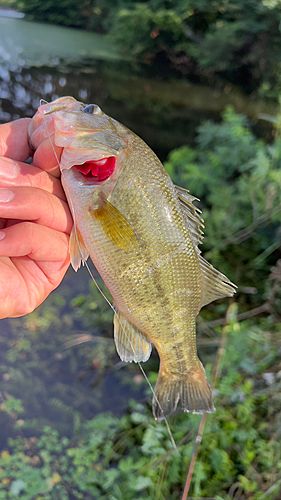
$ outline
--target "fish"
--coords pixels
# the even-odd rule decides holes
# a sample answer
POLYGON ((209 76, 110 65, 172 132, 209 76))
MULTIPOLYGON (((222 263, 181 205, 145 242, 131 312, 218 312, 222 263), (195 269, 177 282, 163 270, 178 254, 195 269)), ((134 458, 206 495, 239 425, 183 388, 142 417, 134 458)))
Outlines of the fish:
POLYGON ((202 307, 215 300, 235 295, 236 287, 228 278, 213 267, 202 255, 199 247, 202 242, 204 225, 201 213, 194 203, 197 199, 184 188, 174 185, 158 157, 140 137, 119 122, 102 111, 98 104, 85 104, 69 96, 39 106, 38 111, 46 122, 53 120, 55 145, 62 148, 60 163, 62 185, 73 217, 73 227, 70 237, 69 250, 72 265, 75 271, 90 258, 112 296, 115 310, 114 321, 114 339, 117 352, 123 362, 145 362, 149 359, 154 345, 160 360, 158 377, 154 391, 152 406, 154 418, 160 420, 177 412, 210 413, 214 411, 212 391, 207 379, 204 367, 198 356, 196 341, 196 319, 202 307))

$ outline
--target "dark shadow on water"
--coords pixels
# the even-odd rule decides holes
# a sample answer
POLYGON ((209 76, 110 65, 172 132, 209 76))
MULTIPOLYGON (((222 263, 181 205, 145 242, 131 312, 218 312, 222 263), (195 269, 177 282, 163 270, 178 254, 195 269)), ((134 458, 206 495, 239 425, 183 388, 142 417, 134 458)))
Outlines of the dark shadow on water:
POLYGON ((126 125, 138 134, 154 149, 161 159, 165 159, 171 149, 194 141, 196 129, 203 120, 209 119, 218 120, 222 111, 230 104, 238 111, 248 115, 253 125, 263 134, 270 135, 270 127, 258 118, 263 114, 274 115, 276 111, 275 105, 252 99, 229 89, 217 89, 196 85, 185 80, 168 80, 149 77, 139 71, 134 74, 128 64, 122 63, 83 60, 80 64, 67 63, 60 60, 56 66, 26 67, 18 65, 0 65, 0 123, 24 116, 32 116, 37 108, 41 98, 50 101, 64 95, 71 95, 87 103, 97 103, 107 113, 126 125))
MULTIPOLYGON (((6 447, 8 438, 20 434, 26 436, 37 435, 47 425, 51 425, 64 435, 73 436, 82 422, 104 411, 110 411, 117 415, 121 415, 128 409, 128 403, 131 398, 139 400, 144 398, 145 385, 140 383, 138 367, 134 364, 123 367, 115 351, 112 332, 112 316, 109 311, 102 327, 90 327, 85 324, 78 311, 72 304, 72 299, 80 294, 87 294, 89 287, 88 274, 81 272, 77 275, 70 269, 63 283, 52 295, 43 306, 30 316, 12 320, 1 320, 0 353, 0 407, 4 401, 4 409, 11 404, 11 398, 22 402, 23 411, 0 411, 0 447, 6 447), (76 335, 87 332, 92 335, 93 340, 79 346, 67 347, 67 342, 76 335)), ((89 322, 95 326, 96 321, 94 316, 89 322)), ((98 311, 93 315, 98 317, 98 311)))

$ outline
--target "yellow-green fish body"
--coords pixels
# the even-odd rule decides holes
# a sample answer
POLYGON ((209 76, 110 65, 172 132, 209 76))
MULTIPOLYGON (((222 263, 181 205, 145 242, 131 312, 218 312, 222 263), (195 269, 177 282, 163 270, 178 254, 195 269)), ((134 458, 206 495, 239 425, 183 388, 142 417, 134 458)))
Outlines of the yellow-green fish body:
POLYGON ((196 342, 196 318, 202 306, 220 297, 233 295, 235 286, 201 257, 198 245, 202 239, 202 222, 198 210, 192 203, 194 198, 181 188, 176 188, 157 157, 147 145, 133 133, 95 107, 92 113, 85 112, 82 104, 70 98, 63 98, 43 107, 43 113, 55 113, 56 145, 64 147, 61 163, 62 183, 73 215, 74 225, 70 243, 70 251, 73 265, 75 269, 90 256, 112 296, 117 312, 114 319, 114 335, 117 351, 123 361, 145 361, 150 357, 152 343, 156 348, 160 358, 160 367, 153 405, 154 414, 157 419, 179 410, 201 413, 213 411, 212 395, 203 367, 197 355, 196 342), (114 172, 105 180, 96 182, 94 177, 91 182, 75 166, 103 158, 116 158, 114 172))

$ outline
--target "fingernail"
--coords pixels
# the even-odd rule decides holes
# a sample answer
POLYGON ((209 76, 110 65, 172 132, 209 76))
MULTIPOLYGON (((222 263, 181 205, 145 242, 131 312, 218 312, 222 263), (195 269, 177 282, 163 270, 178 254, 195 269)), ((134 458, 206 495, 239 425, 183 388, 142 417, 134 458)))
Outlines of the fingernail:
POLYGON ((5 158, 1 158, 0 163, 0 179, 14 179, 18 176, 19 172, 19 168, 17 164, 11 160, 5 158))
POLYGON ((3 240, 5 238, 6 234, 5 232, 0 230, 0 240, 3 240))
POLYGON ((6 203, 12 201, 14 197, 14 193, 11 191, 7 189, 2 188, 1 190, 0 188, 0 202, 6 203))

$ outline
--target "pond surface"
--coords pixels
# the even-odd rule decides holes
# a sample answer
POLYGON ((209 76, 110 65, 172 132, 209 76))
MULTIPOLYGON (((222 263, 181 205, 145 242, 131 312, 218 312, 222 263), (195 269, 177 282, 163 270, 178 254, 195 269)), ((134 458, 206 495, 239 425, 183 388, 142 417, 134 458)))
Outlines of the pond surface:
MULTIPOLYGON (((48 101, 63 95, 72 95, 83 101, 97 103, 107 112, 141 135, 163 160, 172 148, 194 141, 196 127, 206 118, 218 119, 221 111, 229 104, 249 115, 253 123, 257 125, 259 114, 274 114, 275 106, 245 96, 228 86, 217 89, 196 85, 186 80, 168 80, 159 74, 152 76, 149 68, 132 68, 105 37, 72 29, 31 22, 22 19, 2 17, 0 9, 0 123, 23 116, 32 116, 42 98, 48 101)), ((111 318, 110 313, 104 312, 105 322, 100 322, 101 308, 106 308, 92 292, 87 322, 79 313, 79 301, 72 300, 88 293, 89 275, 83 269, 77 276, 70 270, 61 286, 44 305, 29 317, 17 320, 2 321, 0 365, 1 382, 0 395, 3 401, 12 397, 23 401, 24 410, 20 418, 15 421, 13 411, 10 417, 0 415, 0 424, 4 430, 1 434, 0 443, 4 446, 8 437, 21 425, 25 434, 49 422, 70 434, 75 432, 79 419, 87 418, 100 411, 111 410, 119 414, 126 410, 129 397, 142 398, 144 393, 143 385, 139 384, 138 367, 131 365, 122 369, 113 348, 111 318), (98 340, 65 350, 65 341, 78 333, 86 334, 93 333, 98 340), (25 428, 25 419, 30 423, 25 428)))
POLYGON ((229 85, 224 85, 219 89, 201 85, 196 85, 186 79, 168 79, 163 76, 163 67, 156 74, 148 67, 132 67, 117 50, 109 39, 103 36, 63 27, 31 22, 22 19, 2 18, 0 9, 0 122, 26 115, 31 116, 38 106, 40 99, 50 100, 63 95, 70 95, 87 102, 96 102, 106 111, 141 135, 163 159, 172 148, 191 142, 194 138, 196 127, 205 118, 218 119, 220 113, 228 105, 234 106, 238 111, 248 114, 254 124, 261 124, 259 117, 263 114, 275 114, 276 108, 275 104, 258 100, 244 95, 229 85))

